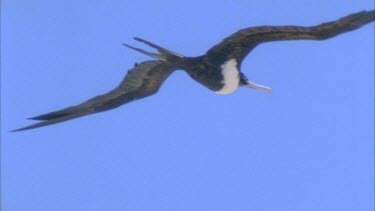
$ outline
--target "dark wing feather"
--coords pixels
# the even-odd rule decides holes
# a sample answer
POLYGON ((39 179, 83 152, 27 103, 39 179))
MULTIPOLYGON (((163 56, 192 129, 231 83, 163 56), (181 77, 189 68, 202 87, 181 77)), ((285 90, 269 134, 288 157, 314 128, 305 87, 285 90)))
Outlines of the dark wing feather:
POLYGON ((95 113, 112 109, 135 100, 149 96, 157 92, 160 87, 165 80, 176 68, 162 61, 146 61, 137 65, 130 70, 120 85, 113 90, 105 94, 97 96, 85 102, 75 106, 68 107, 64 109, 52 112, 31 118, 33 120, 40 120, 41 122, 12 131, 18 131, 31 129, 49 125, 95 113))
POLYGON ((315 26, 310 27, 290 26, 262 26, 246 28, 235 33, 226 38, 221 42, 210 49, 207 53, 207 57, 216 57, 224 55, 228 58, 236 58, 238 61, 242 61, 247 54, 259 44, 265 42, 287 40, 320 40, 327 39, 346 32, 354 30, 370 22, 374 21, 374 10, 370 11, 364 11, 349 15, 334 21, 325 23, 315 26))

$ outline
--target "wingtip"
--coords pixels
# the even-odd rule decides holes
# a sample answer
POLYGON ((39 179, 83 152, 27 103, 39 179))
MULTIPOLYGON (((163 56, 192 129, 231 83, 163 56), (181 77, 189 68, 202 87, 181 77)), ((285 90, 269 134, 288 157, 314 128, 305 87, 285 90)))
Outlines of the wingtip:
POLYGON ((35 123, 21 128, 15 129, 8 132, 18 132, 37 128, 44 126, 46 126, 50 124, 49 121, 43 121, 41 122, 35 123))
POLYGON ((17 129, 8 131, 10 133, 19 132, 24 130, 21 129, 17 129))
POLYGON ((44 113, 43 115, 39 115, 26 118, 28 120, 38 120, 38 118, 39 118, 44 115, 45 115, 44 113))
POLYGON ((373 22, 375 19, 375 10, 364 10, 359 12, 351 14, 342 18, 342 19, 346 19, 349 23, 355 26, 359 27, 371 22, 373 22))
POLYGON ((8 131, 9 132, 11 133, 18 132, 26 130, 33 129, 29 127, 22 127, 24 128, 20 128, 8 131))
MULTIPOLYGON (((18 132, 26 130, 32 129, 35 127, 31 127, 35 125, 30 125, 28 126, 27 126, 20 128, 8 131, 8 132, 12 133, 14 132, 18 132)), ((35 118, 37 117, 30 117, 32 118, 27 118, 27 120, 39 120, 35 118)))

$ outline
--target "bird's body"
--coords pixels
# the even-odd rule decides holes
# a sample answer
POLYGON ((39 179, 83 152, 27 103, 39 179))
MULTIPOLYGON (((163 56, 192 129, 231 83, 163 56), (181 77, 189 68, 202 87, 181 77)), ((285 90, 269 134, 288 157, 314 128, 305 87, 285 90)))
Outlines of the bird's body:
POLYGON ((258 45, 265 42, 287 40, 324 40, 356 29, 366 24, 374 21, 374 10, 370 11, 363 11, 346 16, 337 20, 310 27, 294 26, 260 26, 243 29, 227 37, 223 41, 209 49, 204 55, 193 57, 186 57, 139 38, 135 38, 136 40, 144 43, 158 50, 159 54, 150 52, 127 45, 126 46, 157 59, 143 62, 136 65, 130 70, 120 85, 113 90, 105 94, 97 96, 83 103, 60 110, 38 116, 30 119, 42 121, 29 126, 15 130, 13 131, 18 131, 36 128, 53 124, 87 115, 112 109, 124 104, 149 96, 156 93, 164 81, 176 70, 181 69, 187 72, 190 77, 207 88, 218 94, 230 94, 240 87, 245 86, 266 91, 270 91, 269 87, 259 85, 248 80, 241 70, 241 63, 250 52, 258 45))
POLYGON ((249 86, 249 87, 266 91, 272 91, 269 87, 264 86, 248 81, 244 74, 240 70, 240 65, 242 60, 237 59, 235 55, 231 55, 226 52, 218 51, 220 52, 206 53, 205 55, 196 57, 185 57, 140 38, 134 38, 137 40, 157 49, 161 54, 156 54, 125 44, 124 45, 135 50, 160 60, 166 62, 179 69, 186 71, 189 76, 196 81, 217 94, 229 94, 233 92, 241 86, 249 86))
POLYGON ((188 62, 188 64, 194 64, 192 65, 187 65, 183 68, 192 79, 203 85, 212 91, 218 94, 229 94, 235 91, 239 87, 240 83, 240 73, 239 68, 235 59, 231 59, 226 61, 215 61, 215 63, 208 61, 204 61, 202 57, 198 57, 191 60, 199 60, 192 62, 188 62))

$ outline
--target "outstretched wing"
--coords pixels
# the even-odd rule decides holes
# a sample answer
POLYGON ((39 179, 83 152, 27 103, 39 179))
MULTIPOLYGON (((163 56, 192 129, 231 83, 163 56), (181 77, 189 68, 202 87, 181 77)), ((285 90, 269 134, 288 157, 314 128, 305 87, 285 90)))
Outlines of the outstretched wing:
POLYGON ((262 26, 246 28, 235 33, 226 38, 221 42, 210 49, 208 51, 206 55, 209 57, 213 56, 215 57, 224 55, 228 58, 235 58, 239 61, 242 61, 247 54, 259 44, 265 42, 287 40, 324 40, 346 32, 354 30, 370 22, 374 21, 374 10, 370 11, 364 11, 349 15, 332 22, 323 23, 319 25, 310 27, 290 26, 262 26))
POLYGON ((118 87, 108 93, 94 97, 83 103, 60 110, 52 112, 31 118, 29 119, 42 121, 32 125, 12 131, 19 131, 31 129, 49 125, 69 120, 87 115, 112 109, 135 100, 149 96, 157 92, 162 84, 169 75, 177 69, 169 64, 161 61, 146 61, 136 65, 135 67, 129 70, 128 73, 118 87))

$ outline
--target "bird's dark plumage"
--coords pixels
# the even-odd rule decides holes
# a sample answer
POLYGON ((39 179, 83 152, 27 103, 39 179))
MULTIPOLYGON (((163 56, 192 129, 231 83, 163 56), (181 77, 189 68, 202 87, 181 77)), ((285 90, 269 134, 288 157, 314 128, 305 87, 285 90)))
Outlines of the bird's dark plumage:
POLYGON ((149 96, 157 92, 164 81, 176 68, 167 63, 159 61, 145 61, 134 66, 129 72, 117 88, 105 94, 97 96, 83 103, 60 110, 30 118, 32 120, 36 120, 43 121, 23 128, 22 128, 13 131, 18 131, 36 128, 76 118, 94 113, 100 112, 115 108, 129 102, 149 96))
POLYGON ((248 53, 258 45, 265 42, 287 40, 324 40, 358 28, 373 21, 375 12, 373 11, 364 11, 349 15, 337 20, 310 27, 290 26, 260 26, 243 29, 231 35, 218 44, 209 49, 205 55, 194 57, 185 57, 139 38, 135 39, 157 49, 159 54, 148 52, 141 49, 126 45, 127 46, 157 59, 153 61, 146 61, 135 65, 128 73, 119 86, 113 90, 105 94, 97 96, 81 104, 31 118, 41 122, 13 131, 18 131, 36 128, 53 124, 87 115, 115 108, 126 103, 149 96, 157 92, 160 87, 167 77, 173 72, 178 69, 183 69, 195 80, 213 91, 222 94, 231 93, 240 86, 247 86, 254 88, 268 90, 268 87, 261 86, 247 80, 243 73, 241 73, 240 68, 241 63, 248 53))
POLYGON ((258 45, 265 42, 289 40, 322 40, 330 38, 346 32, 354 30, 370 22, 374 21, 374 10, 370 11, 363 11, 346 16, 337 20, 320 24, 312 27, 292 26, 261 26, 246 28, 239 31, 231 35, 218 44, 212 47, 207 53, 209 55, 213 55, 225 53, 228 57, 237 58, 242 61, 246 55, 258 45))

